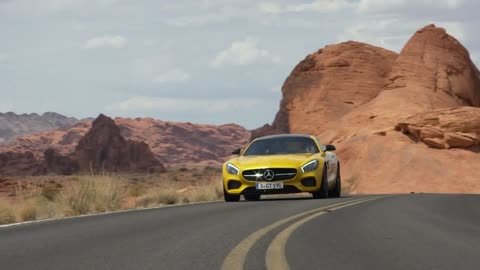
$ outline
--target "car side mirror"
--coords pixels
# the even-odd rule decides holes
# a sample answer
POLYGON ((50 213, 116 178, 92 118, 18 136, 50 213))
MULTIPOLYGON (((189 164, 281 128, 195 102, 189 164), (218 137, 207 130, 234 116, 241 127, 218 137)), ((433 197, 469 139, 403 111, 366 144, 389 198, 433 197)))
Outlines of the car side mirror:
POLYGON ((241 149, 239 148, 240 149, 235 149, 234 152, 233 150, 231 154, 234 155, 240 155, 241 153, 241 149))
POLYGON ((336 149, 337 148, 333 145, 329 145, 331 144, 324 146, 326 147, 326 151, 335 151, 336 149))

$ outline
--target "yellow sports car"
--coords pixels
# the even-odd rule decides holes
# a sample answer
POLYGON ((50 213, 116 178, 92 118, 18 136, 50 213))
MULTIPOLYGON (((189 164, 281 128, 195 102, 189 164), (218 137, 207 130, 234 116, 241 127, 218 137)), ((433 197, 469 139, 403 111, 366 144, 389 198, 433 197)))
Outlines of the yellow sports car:
POLYGON ((340 165, 336 155, 333 151, 337 149, 332 145, 322 145, 314 136, 295 134, 284 134, 261 137, 256 139, 249 144, 244 151, 237 149, 231 153, 239 156, 229 160, 223 165, 223 175, 224 197, 225 201, 230 202, 239 201, 242 194, 246 200, 259 200, 262 194, 282 194, 308 192, 312 194, 314 198, 339 197, 341 193, 340 165))

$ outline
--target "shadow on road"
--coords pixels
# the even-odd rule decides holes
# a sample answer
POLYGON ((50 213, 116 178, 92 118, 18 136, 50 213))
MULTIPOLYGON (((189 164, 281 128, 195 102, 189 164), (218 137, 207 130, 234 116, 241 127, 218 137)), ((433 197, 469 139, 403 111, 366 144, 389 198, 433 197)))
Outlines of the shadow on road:
MULTIPOLYGON (((297 196, 292 196, 270 195, 269 197, 265 197, 269 195, 265 195, 258 201, 262 202, 260 201, 289 201, 308 200, 313 200, 312 196, 311 195, 297 196)), ((346 195, 341 197, 342 198, 351 198, 356 197, 358 196, 346 195)), ((340 198, 335 198, 331 197, 332 198, 319 199, 321 200, 325 200, 338 199, 340 198)), ((251 201, 243 200, 240 202, 253 202, 251 201)))

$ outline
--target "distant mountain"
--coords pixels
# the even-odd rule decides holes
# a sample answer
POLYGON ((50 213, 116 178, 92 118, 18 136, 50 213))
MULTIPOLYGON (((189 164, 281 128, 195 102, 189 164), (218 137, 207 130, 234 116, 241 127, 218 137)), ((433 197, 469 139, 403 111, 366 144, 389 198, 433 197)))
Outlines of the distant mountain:
POLYGON ((72 126, 81 121, 80 120, 52 112, 47 112, 41 115, 36 113, 24 114, 16 114, 12 112, 5 113, 0 113, 0 144, 10 142, 19 136, 31 134, 43 131, 53 130, 72 126))
MULTIPOLYGON (((115 118, 114 121, 120 130, 120 134, 126 141, 145 142, 161 164, 169 165, 182 164, 219 164, 226 160, 234 149, 244 147, 248 144, 251 133, 243 127, 235 124, 213 125, 185 123, 181 122, 169 122, 151 118, 115 118)), ((72 126, 16 137, 11 143, 0 145, 0 175, 5 174, 9 175, 38 174, 45 173, 44 166, 35 166, 40 161, 45 159, 50 149, 55 151, 54 160, 57 156, 62 160, 58 155, 71 157, 82 140, 92 128, 92 121, 83 120, 72 126), (9 163, 2 163, 2 159, 10 159, 9 163)), ((106 135, 102 133, 94 133, 93 140, 104 140, 106 135)), ((118 171, 130 170, 127 167, 114 168, 118 171)), ((68 161, 63 162, 68 165, 68 161)), ((64 171, 63 166, 60 171, 64 171)))

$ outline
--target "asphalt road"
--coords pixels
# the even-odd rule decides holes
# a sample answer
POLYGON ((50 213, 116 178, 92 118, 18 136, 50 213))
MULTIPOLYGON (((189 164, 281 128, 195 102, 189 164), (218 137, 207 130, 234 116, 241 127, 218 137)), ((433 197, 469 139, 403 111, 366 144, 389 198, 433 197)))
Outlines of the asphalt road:
POLYGON ((470 195, 441 195, 416 194, 383 197, 375 196, 358 196, 324 200, 302 199, 280 199, 252 202, 226 203, 222 202, 185 206, 181 206, 45 222, 0 228, 0 269, 204 269, 364 269, 480 269, 480 196, 470 195))

